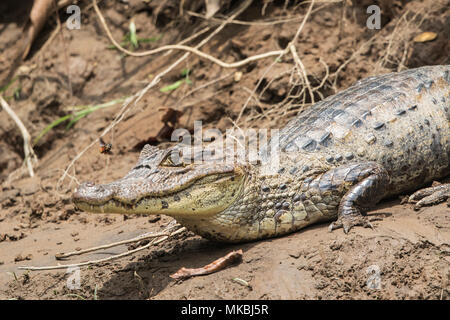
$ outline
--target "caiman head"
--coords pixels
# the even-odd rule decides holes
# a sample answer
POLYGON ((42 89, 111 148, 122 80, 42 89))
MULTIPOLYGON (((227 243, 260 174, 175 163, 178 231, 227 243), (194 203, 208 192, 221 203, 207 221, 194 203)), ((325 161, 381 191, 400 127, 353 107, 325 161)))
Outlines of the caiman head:
POLYGON ((223 211, 233 203, 242 191, 246 175, 244 167, 237 164, 232 164, 210 161, 195 162, 187 164, 179 154, 179 149, 173 148, 165 151, 147 144, 143 149, 136 166, 123 178, 108 184, 95 184, 88 182, 81 184, 73 194, 73 201, 79 209, 96 213, 113 213, 164 214, 175 217, 185 217, 199 215, 211 215, 223 211))

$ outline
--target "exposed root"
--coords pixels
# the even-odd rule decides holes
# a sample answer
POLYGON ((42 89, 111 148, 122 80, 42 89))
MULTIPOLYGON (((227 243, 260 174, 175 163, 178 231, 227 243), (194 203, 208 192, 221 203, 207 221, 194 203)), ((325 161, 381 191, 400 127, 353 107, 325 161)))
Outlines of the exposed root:
POLYGON ((204 275, 210 274, 221 270, 241 259, 243 254, 242 249, 230 252, 225 256, 220 258, 205 266, 200 268, 190 269, 183 267, 173 274, 169 276, 176 280, 180 280, 195 276, 204 275))
POLYGON ((95 0, 93 0, 94 8, 110 40, 114 45, 119 50, 128 55, 137 57, 141 57, 150 55, 169 50, 181 50, 190 52, 219 65, 224 68, 237 68, 258 60, 280 55, 283 51, 280 50, 276 51, 272 51, 257 55, 252 56, 247 58, 243 60, 232 63, 227 63, 220 60, 214 57, 199 50, 195 47, 193 47, 177 44, 179 45, 167 45, 151 50, 143 52, 137 52, 130 51, 122 47, 113 37, 107 25, 105 20, 98 7, 95 0))
POLYGON ((307 20, 311 14, 313 6, 314 6, 315 0, 312 0, 307 12, 304 17, 302 22, 298 28, 292 40, 288 44, 285 49, 281 51, 281 52, 278 56, 275 61, 270 64, 258 81, 253 90, 247 99, 240 112, 235 122, 239 122, 244 112, 252 98, 255 94, 258 88, 261 84, 263 80, 268 73, 273 67, 285 54, 291 50, 292 45, 295 49, 295 44, 307 20))
POLYGON ((296 62, 296 67, 300 77, 303 78, 303 79, 310 94, 311 100, 313 104, 314 102, 314 97, 313 92, 310 85, 305 68, 298 55, 295 46, 291 43, 289 46, 290 51, 294 58, 295 64, 296 62))

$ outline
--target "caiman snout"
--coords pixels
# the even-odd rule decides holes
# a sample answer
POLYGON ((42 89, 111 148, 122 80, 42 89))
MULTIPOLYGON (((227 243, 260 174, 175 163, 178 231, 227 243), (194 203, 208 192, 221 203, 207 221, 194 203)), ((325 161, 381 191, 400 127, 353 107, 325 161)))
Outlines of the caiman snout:
POLYGON ((93 204, 97 204, 104 203, 112 198, 114 194, 114 190, 112 188, 102 184, 96 185, 92 182, 84 182, 77 188, 73 194, 72 199, 75 204, 82 202, 93 204))

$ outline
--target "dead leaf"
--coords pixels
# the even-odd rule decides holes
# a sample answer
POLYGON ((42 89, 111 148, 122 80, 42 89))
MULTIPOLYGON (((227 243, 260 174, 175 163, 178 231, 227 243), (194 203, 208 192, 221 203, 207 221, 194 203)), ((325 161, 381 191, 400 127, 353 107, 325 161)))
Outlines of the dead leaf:
POLYGON ((25 28, 26 30, 28 26, 28 33, 22 55, 22 59, 25 59, 29 52, 32 44, 38 34, 44 25, 52 9, 53 0, 34 0, 33 6, 30 13, 29 21, 25 28))
POLYGON ((437 36, 437 33, 433 32, 424 32, 414 37, 413 41, 416 42, 426 42, 434 40, 437 36))

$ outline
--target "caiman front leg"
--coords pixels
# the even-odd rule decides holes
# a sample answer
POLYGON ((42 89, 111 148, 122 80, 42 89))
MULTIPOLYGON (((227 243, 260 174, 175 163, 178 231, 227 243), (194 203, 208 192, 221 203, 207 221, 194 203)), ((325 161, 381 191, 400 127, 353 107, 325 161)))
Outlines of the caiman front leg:
POLYGON ((329 231, 342 227, 346 234, 354 226, 372 227, 365 216, 367 210, 379 202, 385 194, 388 188, 390 179, 386 170, 380 164, 373 162, 368 162, 351 165, 342 166, 332 170, 333 179, 340 178, 343 183, 349 184, 350 182, 351 186, 341 199, 338 209, 338 219, 329 226, 329 231))
POLYGON ((443 202, 448 199, 450 199, 450 183, 445 183, 447 184, 442 184, 435 186, 419 190, 414 193, 409 197, 408 202, 415 203, 414 208, 416 210, 420 209, 421 207, 426 206, 437 204, 443 202))

